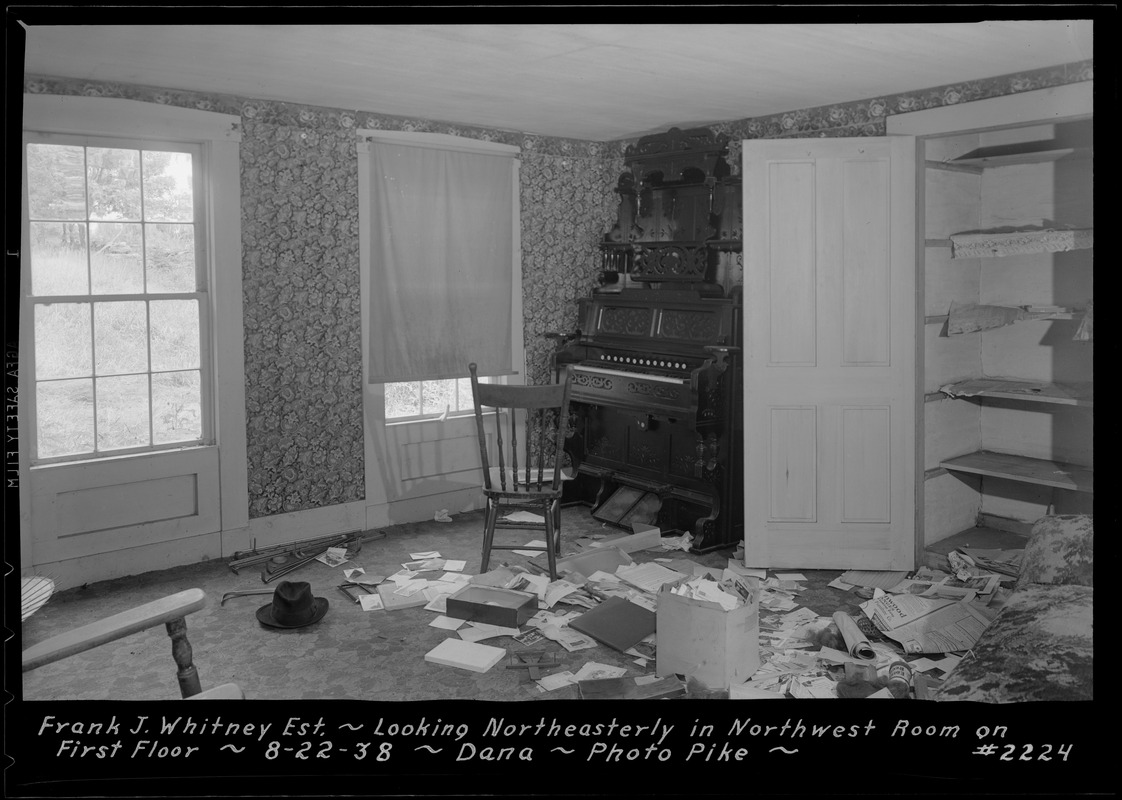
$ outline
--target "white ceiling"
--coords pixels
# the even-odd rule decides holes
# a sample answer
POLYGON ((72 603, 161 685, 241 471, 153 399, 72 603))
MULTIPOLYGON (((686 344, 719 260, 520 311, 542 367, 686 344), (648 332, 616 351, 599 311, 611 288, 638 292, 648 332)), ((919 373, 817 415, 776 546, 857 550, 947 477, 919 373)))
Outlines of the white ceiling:
POLYGON ((637 25, 609 24, 533 25, 166 25, 28 26, 26 73, 230 94, 598 141, 628 138, 677 126, 699 125, 869 98, 1068 63, 1092 58, 1092 21, 1037 20, 965 23, 637 25))

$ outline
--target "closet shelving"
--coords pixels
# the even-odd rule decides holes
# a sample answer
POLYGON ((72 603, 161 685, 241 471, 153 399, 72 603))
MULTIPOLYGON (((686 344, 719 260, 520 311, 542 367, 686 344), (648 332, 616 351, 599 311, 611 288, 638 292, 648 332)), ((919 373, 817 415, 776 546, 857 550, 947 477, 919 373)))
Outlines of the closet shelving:
MULTIPOLYGON (((1060 496, 1091 498, 1094 484, 1090 442, 1093 408, 1093 387, 1088 352, 1092 340, 1090 266, 1094 244, 1089 192, 1093 155, 1089 120, 1069 126, 1034 124, 981 134, 954 134, 929 142, 925 161, 928 189, 928 225, 924 240, 930 295, 924 323, 928 327, 925 390, 925 434, 934 459, 927 461, 925 475, 930 480, 948 472, 967 482, 955 490, 950 484, 930 485, 936 503, 966 501, 963 492, 973 485, 980 514, 1032 521, 1034 503, 1052 507, 1060 496), (964 307, 978 318, 961 317, 964 307)), ((964 517, 928 506, 928 542, 954 533, 964 517)))
MULTIPOLYGON (((980 259, 981 269, 985 270, 987 259, 1094 249, 1094 229, 1087 227, 1060 227, 1044 224, 1038 227, 982 230, 953 233, 945 239, 927 240, 927 246, 950 247, 950 259, 980 259)), ((981 449, 961 456, 939 460, 939 468, 954 471, 1091 494, 1095 493, 1093 468, 1064 461, 1029 457, 1022 454, 981 449)), ((975 398, 982 403, 1023 403, 1094 408, 1093 390, 1089 384, 1074 387, 1028 380, 987 378, 962 381, 940 388, 947 397, 975 398)), ((1030 141, 975 149, 966 154, 927 166, 984 175, 987 169, 1093 158, 1093 147, 1061 147, 1054 141, 1030 141)), ((1055 308, 1055 313, 1026 314, 1023 319, 1081 319, 1084 310, 1055 308)), ((936 317, 925 321, 938 323, 945 319, 936 317)))

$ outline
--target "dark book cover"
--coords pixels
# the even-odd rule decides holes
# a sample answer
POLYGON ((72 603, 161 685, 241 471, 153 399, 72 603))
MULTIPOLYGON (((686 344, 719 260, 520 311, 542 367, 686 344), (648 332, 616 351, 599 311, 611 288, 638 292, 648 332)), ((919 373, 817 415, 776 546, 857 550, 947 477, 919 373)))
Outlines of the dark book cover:
POLYGON ((599 642, 622 652, 632 648, 645 638, 655 632, 656 614, 619 596, 613 596, 571 622, 570 627, 589 636, 599 642))

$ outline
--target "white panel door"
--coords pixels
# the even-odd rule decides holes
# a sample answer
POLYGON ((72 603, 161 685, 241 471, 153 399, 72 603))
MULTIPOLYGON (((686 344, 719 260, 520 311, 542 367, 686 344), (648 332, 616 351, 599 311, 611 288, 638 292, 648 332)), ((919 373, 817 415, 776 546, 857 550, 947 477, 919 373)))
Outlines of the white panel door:
POLYGON ((748 141, 743 142, 745 243, 745 360, 744 364, 745 460, 745 563, 752 567, 907 569, 914 567, 915 339, 915 143, 912 137, 748 141))

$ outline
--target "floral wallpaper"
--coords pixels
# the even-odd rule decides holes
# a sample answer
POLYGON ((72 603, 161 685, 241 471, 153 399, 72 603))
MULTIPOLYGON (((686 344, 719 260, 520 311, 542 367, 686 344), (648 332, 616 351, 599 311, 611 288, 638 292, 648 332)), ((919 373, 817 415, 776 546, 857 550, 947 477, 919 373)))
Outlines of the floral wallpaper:
POLYGON ((537 154, 524 158, 521 173, 523 305, 527 374, 528 382, 539 383, 550 381, 549 363, 555 344, 545 334, 572 332, 578 326, 577 299, 588 296, 597 283, 600 267, 597 245, 614 221, 618 202, 613 190, 623 165, 623 160, 537 154))
MULTIPOLYGON (((244 123, 241 153, 244 338, 250 509, 251 518, 360 500, 364 497, 358 235, 356 128, 421 131, 459 135, 522 147, 521 186, 524 324, 528 379, 545 381, 553 344, 543 334, 573 331, 577 322, 575 300, 591 292, 599 272, 598 242, 615 219, 614 189, 628 141, 600 143, 540 136, 380 114, 124 84, 28 75, 25 92, 117 97, 239 115, 244 123)), ((883 136, 888 115, 1093 79, 1091 60, 1052 68, 847 103, 713 124, 708 127, 730 137, 730 166, 740 171, 740 139, 818 136, 883 136)))
POLYGON ((590 293, 598 273, 597 240, 609 226, 614 209, 612 189, 623 162, 610 159, 606 145, 361 112, 131 85, 34 76, 25 79, 26 92, 116 97, 238 115, 243 119, 241 150, 243 306, 250 516, 254 518, 364 499, 361 330, 359 299, 358 208, 356 128, 436 132, 521 146, 523 294, 528 371, 532 380, 546 380, 552 343, 542 334, 576 328, 575 299, 590 293))

